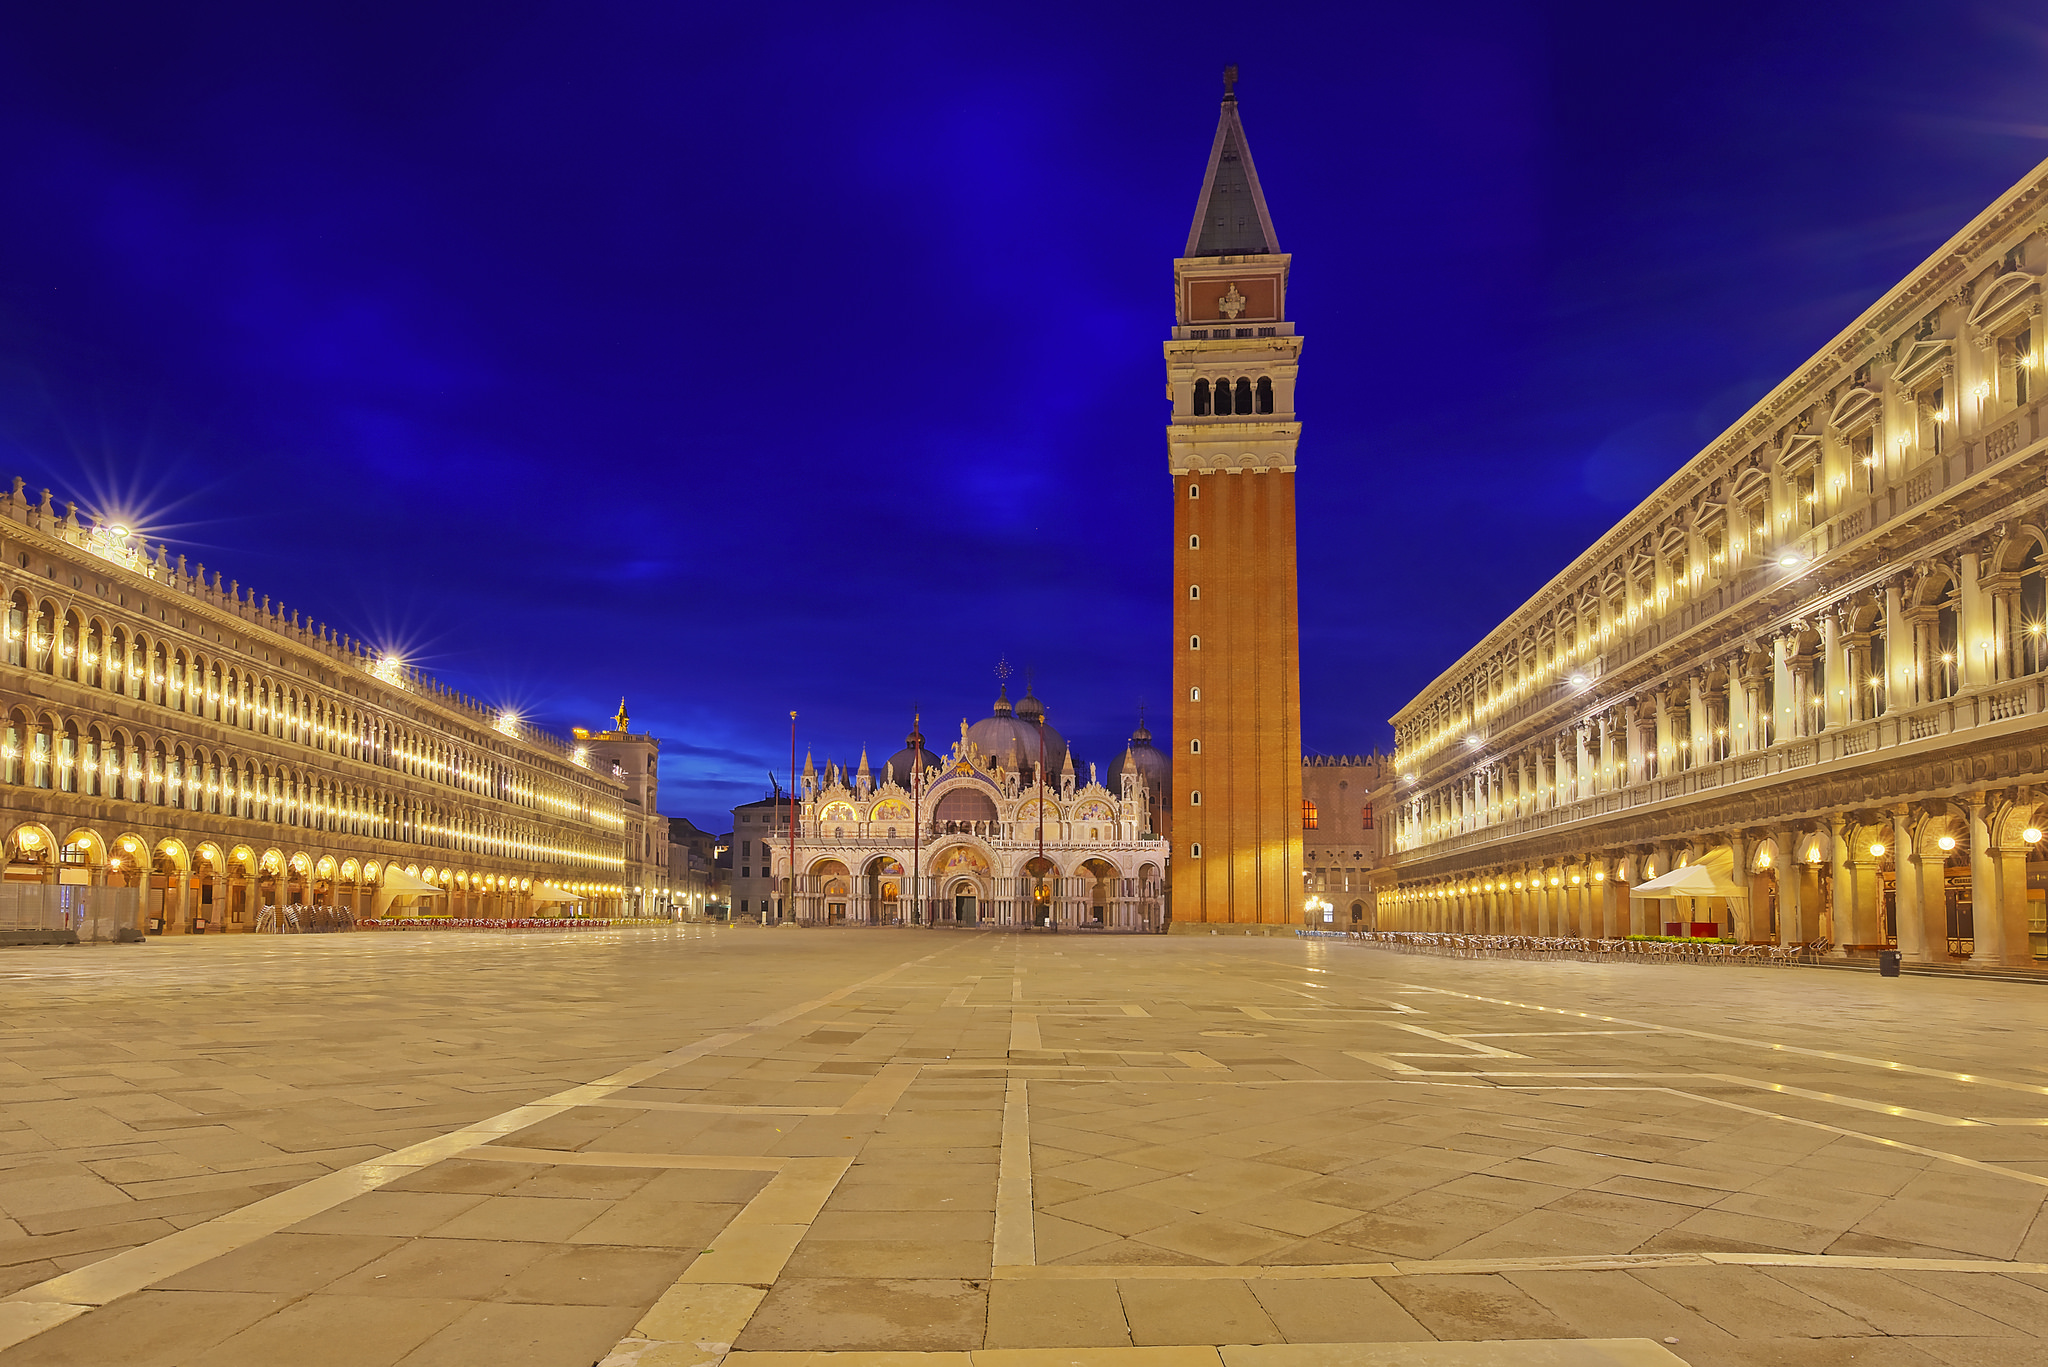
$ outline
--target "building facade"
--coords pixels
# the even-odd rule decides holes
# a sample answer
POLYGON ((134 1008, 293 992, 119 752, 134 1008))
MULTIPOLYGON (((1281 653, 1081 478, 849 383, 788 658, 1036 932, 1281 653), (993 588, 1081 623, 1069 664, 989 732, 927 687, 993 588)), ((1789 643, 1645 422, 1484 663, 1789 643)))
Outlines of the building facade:
POLYGON ((729 893, 729 865, 725 859, 731 839, 705 832, 685 817, 668 817, 667 822, 669 845, 668 873, 671 898, 679 917, 695 920, 724 915, 729 893))
POLYGON ((670 876, 670 844, 667 818, 658 813, 660 741, 651 734, 631 732, 625 701, 622 697, 611 729, 594 732, 575 727, 571 732, 586 763, 608 769, 623 784, 624 860, 620 902, 624 916, 674 919, 681 906, 670 876))
POLYGON ((1860 950, 1891 945, 1917 960, 2029 966, 2046 954, 2040 831, 2048 789, 2046 552, 2048 541, 2048 423, 2041 410, 2042 276, 2048 265, 2048 164, 1981 213, 1396 715, 1398 862, 1380 895, 1381 927, 1484 929, 1550 935, 1700 933, 1860 950), (1630 898, 1630 887, 1690 863, 1726 870, 1728 895, 1681 903, 1630 898))
POLYGON ((1297 914, 1301 890, 1299 668, 1295 527, 1296 381, 1302 341, 1286 314, 1289 256, 1281 252, 1239 117, 1232 69, 1185 253, 1174 263, 1177 318, 1164 350, 1172 415, 1167 434, 1175 509, 1173 787, 1166 817, 1176 856, 1174 918, 1179 926, 1290 923, 1297 914))
POLYGON ((828 761, 821 773, 807 756, 793 854, 783 842, 769 845, 781 896, 793 891, 792 912, 801 923, 1025 926, 1153 932, 1166 930, 1164 883, 1169 843, 1152 832, 1153 814, 1142 765, 1127 746, 1114 790, 1099 782, 1093 764, 1084 782, 1066 743, 1033 696, 1013 707, 1004 693, 987 719, 960 723, 960 736, 942 757, 928 750, 917 726, 877 775, 864 754, 854 773, 828 761))
POLYGON ((1376 800, 1383 803, 1393 776, 1392 757, 1376 752, 1364 755, 1306 755, 1302 757, 1301 820, 1304 856, 1303 883, 1306 894, 1303 923, 1339 929, 1376 929, 1377 910, 1373 879, 1380 862, 1380 832, 1375 810, 1376 800))
POLYGON ((754 919, 766 925, 785 918, 784 898, 775 881, 771 851, 786 849, 794 804, 785 794, 777 793, 758 801, 741 805, 732 809, 733 828, 727 856, 730 870, 728 908, 733 919, 754 919))
POLYGON ((325 907, 361 916, 397 911, 476 917, 621 913, 627 891, 626 784, 570 744, 450 691, 416 670, 156 548, 152 551, 120 528, 87 524, 72 507, 24 498, 20 480, 0 498, 0 712, 0 788, 8 881, 138 887, 146 917, 168 933, 253 931, 266 908, 325 907))

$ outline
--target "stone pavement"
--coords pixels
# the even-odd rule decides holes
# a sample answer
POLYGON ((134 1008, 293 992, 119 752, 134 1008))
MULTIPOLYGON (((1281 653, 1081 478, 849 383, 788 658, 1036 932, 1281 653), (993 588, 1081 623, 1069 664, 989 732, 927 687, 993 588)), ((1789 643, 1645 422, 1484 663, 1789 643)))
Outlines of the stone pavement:
POLYGON ((685 928, 576 934, 248 937, 0 954, 0 1364, 587 1367, 881 1367, 1422 1367, 2038 1363, 2048 1311, 2048 1058, 2037 1051, 2048 1002, 2040 988, 1778 969, 1454 960, 1301 940, 685 928))

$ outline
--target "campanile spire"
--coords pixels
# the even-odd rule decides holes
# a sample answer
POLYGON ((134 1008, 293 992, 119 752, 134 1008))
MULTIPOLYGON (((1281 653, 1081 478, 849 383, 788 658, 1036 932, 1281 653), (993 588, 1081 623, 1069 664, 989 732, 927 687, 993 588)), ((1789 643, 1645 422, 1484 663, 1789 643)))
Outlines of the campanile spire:
POLYGON ((1169 810, 1174 924, 1286 924, 1295 920, 1302 900, 1299 686, 1294 483, 1300 427, 1294 405, 1302 341, 1286 314, 1290 257, 1281 251, 1241 122, 1232 67, 1183 256, 1175 260, 1176 318, 1164 350, 1173 409, 1167 432, 1175 505, 1175 606, 1172 800, 1169 810))
POLYGON ((1271 254, 1280 251, 1243 128, 1234 91, 1237 67, 1231 65, 1225 72, 1226 93, 1184 254, 1188 257, 1271 254))

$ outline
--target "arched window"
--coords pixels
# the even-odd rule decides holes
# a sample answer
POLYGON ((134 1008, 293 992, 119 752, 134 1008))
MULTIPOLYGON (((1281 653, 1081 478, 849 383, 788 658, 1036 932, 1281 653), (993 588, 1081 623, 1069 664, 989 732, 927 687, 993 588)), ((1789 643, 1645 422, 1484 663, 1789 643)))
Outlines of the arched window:
POLYGON ((1255 392, 1255 411, 1259 414, 1271 414, 1274 410, 1274 395, 1271 377, 1261 377, 1257 380, 1255 392))
POLYGON ((38 609, 35 628, 30 641, 32 666, 39 672, 48 673, 52 671, 56 623, 53 605, 45 601, 38 609))
POLYGON ((1198 685, 1190 688, 1189 693, 1189 701, 1198 703, 1201 699, 1201 691, 1198 685))
POLYGON ((103 796, 105 791, 104 776, 101 768, 103 748, 102 734, 98 727, 91 727, 82 738, 82 751, 79 765, 80 791, 85 795, 95 797, 103 796))
POLYGON ((2041 546, 2037 543, 2022 564, 2017 598, 2018 620, 2016 630, 2020 638, 2020 662, 2022 672, 2032 674, 2048 666, 2048 564, 2044 564, 2041 546))
POLYGON ((23 756, 29 730, 24 714, 16 712, 7 716, 4 737, 0 737, 0 780, 10 785, 20 785, 23 780, 23 756))
POLYGON ((79 620, 75 613, 66 611, 60 629, 56 670, 60 677, 75 681, 80 677, 80 652, 82 632, 79 620))
MULTIPOLYGON (((175 809, 185 806, 185 752, 181 746, 165 753, 164 782, 165 804, 175 809)), ((159 750, 163 749, 160 743, 159 750)))
POLYGON ((167 677, 169 666, 166 649, 159 643, 154 649, 150 662, 148 676, 149 688, 148 699, 158 705, 164 705, 167 677))
POLYGON ((1199 498, 1199 485, 1191 482, 1188 487, 1188 499, 1194 500, 1199 498))
POLYGON ((1189 750, 1191 754, 1201 754, 1201 742, 1198 738, 1189 740, 1189 750))
POLYGON ((79 792, 78 769, 80 748, 78 732, 75 723, 67 721, 57 739, 56 774, 58 791, 74 793, 79 792))
POLYGON ((1193 416, 1208 416, 1211 412, 1210 382, 1205 379, 1198 379, 1194 382, 1193 397, 1193 416))
POLYGON ((100 687, 103 679, 104 649, 104 635, 102 625, 96 618, 88 624, 85 637, 81 677, 83 682, 89 687, 100 687))
POLYGON ((17 593, 8 601, 4 631, 6 663, 13 666, 22 666, 27 659, 26 645, 29 617, 28 601, 25 595, 17 593))
POLYGON ((1189 549, 1199 549, 1200 546, 1199 535, 1190 534, 1188 541, 1189 549))
POLYGON ((1198 843, 1194 843, 1190 845, 1190 857, 1197 859, 1202 858, 1202 846, 1198 843))
POLYGON ((1239 415, 1249 415, 1253 413, 1254 404, 1251 381, 1248 377, 1239 377, 1236 382, 1235 391, 1235 412, 1239 415))
POLYGON ((122 733, 116 730, 108 738, 103 748, 101 766, 104 779, 103 790, 105 796, 111 799, 122 799, 130 792, 124 767, 127 761, 127 751, 122 733))
POLYGON ((51 718, 45 716, 32 718, 33 731, 30 748, 30 781, 33 787, 47 789, 52 787, 53 753, 53 722, 51 718))
POLYGON ((1191 790, 1190 797, 1190 806, 1201 805, 1201 794, 1199 790, 1191 790))
POLYGON ((1198 585, 1190 585, 1188 595, 1191 600, 1196 600, 1200 598, 1200 589, 1198 585))
POLYGON ((165 805, 165 782, 168 762, 165 747, 162 741, 156 741, 148 756, 149 770, 147 776, 148 792, 151 805, 165 805))
POLYGON ((1201 640, 1199 635, 1191 635, 1189 639, 1189 650, 1199 650, 1201 647, 1201 640))
POLYGON ((1317 805, 1311 800, 1304 798, 1301 803, 1301 821, 1303 830, 1314 830, 1319 828, 1319 815, 1317 805))

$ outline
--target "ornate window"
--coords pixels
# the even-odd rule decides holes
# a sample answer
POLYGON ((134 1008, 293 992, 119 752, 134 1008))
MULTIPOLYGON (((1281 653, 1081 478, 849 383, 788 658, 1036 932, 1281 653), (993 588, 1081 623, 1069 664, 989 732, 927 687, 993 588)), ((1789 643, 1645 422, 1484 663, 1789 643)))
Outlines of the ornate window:
POLYGON ((1255 411, 1259 414, 1270 414, 1274 412, 1274 392, 1271 377, 1262 377, 1257 380, 1255 395, 1255 411))
POLYGON ((1194 416, 1209 416, 1211 412, 1211 393, 1210 382, 1206 379, 1198 379, 1194 382, 1192 411, 1194 416))
POLYGON ((1251 415, 1254 409, 1254 402, 1251 382, 1248 377, 1239 377, 1236 382, 1235 391, 1235 412, 1239 415, 1251 415))

